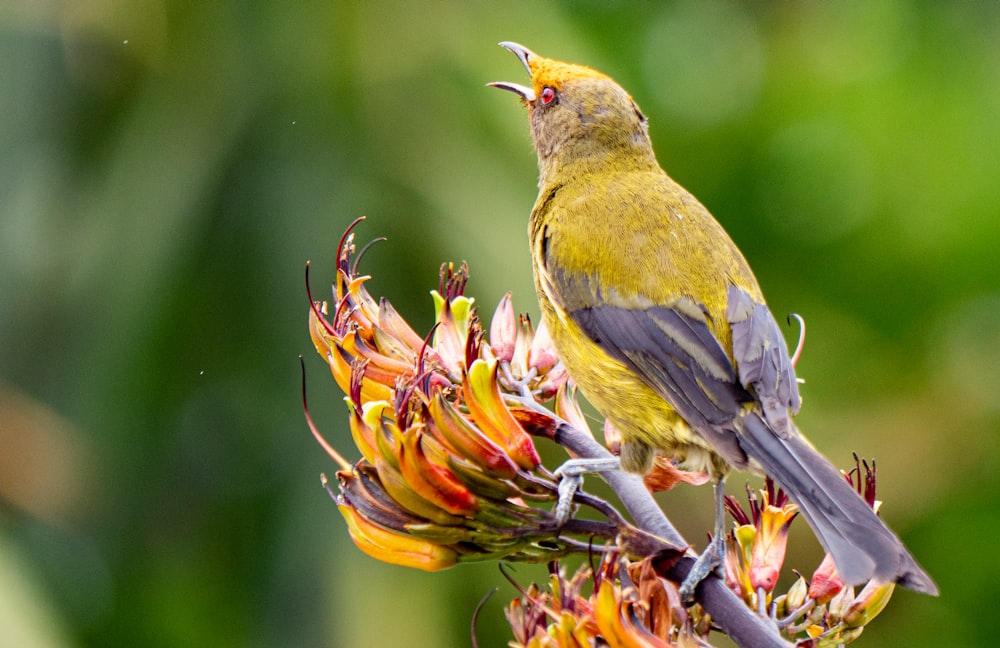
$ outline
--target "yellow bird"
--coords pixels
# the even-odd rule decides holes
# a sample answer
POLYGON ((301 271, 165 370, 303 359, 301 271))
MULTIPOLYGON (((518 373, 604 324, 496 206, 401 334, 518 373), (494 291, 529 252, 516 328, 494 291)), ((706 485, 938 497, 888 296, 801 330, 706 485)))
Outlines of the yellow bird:
POLYGON ((489 84, 517 94, 526 104, 540 172, 538 197, 530 217, 529 230, 536 288, 543 315, 565 366, 587 398, 622 433, 621 468, 638 474, 649 471, 655 453, 663 453, 688 469, 709 472, 716 478, 716 534, 681 590, 689 601, 698 582, 723 559, 722 483, 731 467, 769 475, 791 495, 848 585, 875 578, 936 596, 938 588, 901 543, 829 462, 801 434, 789 416, 800 408, 797 381, 785 341, 744 256, 704 206, 660 168, 650 143, 647 120, 629 94, 609 77, 590 68, 544 58, 515 43, 503 42, 531 74, 531 86, 502 82, 489 84))

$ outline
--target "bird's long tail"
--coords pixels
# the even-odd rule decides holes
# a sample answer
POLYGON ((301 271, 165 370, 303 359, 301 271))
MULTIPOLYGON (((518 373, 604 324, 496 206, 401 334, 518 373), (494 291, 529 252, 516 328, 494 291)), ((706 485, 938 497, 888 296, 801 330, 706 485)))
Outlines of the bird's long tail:
POLYGON ((791 496, 814 531, 823 547, 832 555, 840 576, 846 584, 859 584, 874 577, 883 582, 895 582, 911 590, 933 595, 938 595, 938 588, 927 573, 919 566, 900 540, 879 518, 837 470, 796 431, 786 438, 778 435, 759 414, 751 412, 740 419, 740 444, 748 455, 791 496))

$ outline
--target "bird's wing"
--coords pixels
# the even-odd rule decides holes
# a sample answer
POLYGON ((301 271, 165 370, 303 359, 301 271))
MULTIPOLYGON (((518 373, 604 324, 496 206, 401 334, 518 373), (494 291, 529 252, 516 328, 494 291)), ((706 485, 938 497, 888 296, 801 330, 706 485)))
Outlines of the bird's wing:
POLYGON ((727 318, 732 332, 733 356, 737 365, 740 382, 747 389, 755 393, 763 409, 765 418, 779 436, 786 437, 793 433, 788 418, 788 410, 797 413, 801 403, 797 381, 786 343, 770 310, 741 288, 731 284, 728 290, 727 318))
POLYGON ((734 286, 730 289, 727 316, 733 332, 733 355, 736 366, 709 327, 709 316, 704 306, 689 296, 679 297, 672 305, 650 305, 636 300, 634 306, 618 296, 608 300, 584 278, 556 271, 547 275, 552 287, 562 298, 568 315, 583 332, 609 355, 627 365, 658 393, 700 434, 733 464, 740 465, 743 452, 735 436, 724 432, 741 413, 742 404, 759 400, 767 419, 781 436, 791 434, 787 416, 789 406, 797 411, 799 400, 797 385, 785 342, 776 322, 765 305, 753 300, 747 292, 734 286), (591 305, 580 306, 586 294, 591 305))
MULTIPOLYGON (((740 412, 742 403, 753 399, 740 383, 732 362, 709 327, 704 309, 692 299, 684 297, 669 305, 636 305, 632 308, 616 296, 613 304, 603 300, 598 289, 594 305, 563 308, 571 320, 608 355, 625 364, 664 398, 697 433, 701 435, 728 461, 737 465, 745 464, 745 455, 734 435, 724 431, 740 412)), ((581 294, 595 295, 585 278, 565 274, 557 270, 546 277, 552 288, 571 303, 579 304, 581 294)))
POLYGON ((747 394, 737 381, 732 364, 704 321, 687 314, 684 308, 657 306, 634 309, 608 305, 598 305, 569 312, 570 318, 606 353, 630 366, 652 386, 692 425, 703 427, 729 422, 738 415, 741 401, 747 400, 747 394))

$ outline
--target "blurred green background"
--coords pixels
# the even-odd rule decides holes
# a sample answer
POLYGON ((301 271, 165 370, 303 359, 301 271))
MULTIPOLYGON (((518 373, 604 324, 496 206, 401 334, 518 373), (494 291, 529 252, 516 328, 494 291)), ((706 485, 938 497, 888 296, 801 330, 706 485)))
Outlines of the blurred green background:
MULTIPOLYGON (((1000 559, 989 552, 1000 531, 1000 482, 997 478, 1000 388, 1000 3, 879 1, 822 3, 384 3, 139 0, 1 0, 0 5, 0 645, 13 646, 466 646, 476 601, 502 580, 494 564, 426 575, 378 563, 355 550, 317 475, 335 468, 311 438, 301 415, 298 354, 306 355, 312 414, 338 447, 351 450, 341 397, 307 335, 303 268, 311 258, 314 293, 322 296, 333 278, 335 246, 346 223, 365 214, 359 237, 389 236, 364 259, 372 293, 387 295, 421 332, 432 323, 431 289, 442 260, 470 261, 472 293, 488 317, 501 294, 512 289, 517 309, 536 313, 525 231, 537 176, 524 113, 512 96, 483 86, 492 80, 526 81, 523 69, 496 41, 514 39, 545 55, 595 66, 620 80, 648 114, 663 167, 704 201, 745 251, 778 317, 793 310, 804 315, 810 331, 798 374, 806 379, 800 425, 836 464, 848 466, 852 449, 878 460, 883 513, 941 585, 940 600, 901 591, 857 645, 992 646, 990 608, 1000 594, 1000 559)), ((667 493, 663 503, 688 538, 700 541, 712 522, 708 487, 667 493)), ((502 606, 514 591, 507 585, 485 605, 478 626, 481 647, 506 645, 502 606)), ((810 572, 821 552, 801 522, 788 564, 810 572)), ((523 583, 542 574, 539 568, 517 568, 523 583)))

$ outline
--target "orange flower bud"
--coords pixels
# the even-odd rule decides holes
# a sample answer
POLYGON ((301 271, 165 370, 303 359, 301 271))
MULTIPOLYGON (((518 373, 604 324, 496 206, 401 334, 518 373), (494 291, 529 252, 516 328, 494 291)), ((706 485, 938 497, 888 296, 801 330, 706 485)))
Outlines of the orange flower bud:
POLYGON ((771 592, 776 585, 787 547, 789 525, 798 512, 797 506, 790 504, 780 507, 767 504, 765 499, 766 505, 762 507, 757 525, 758 529, 754 542, 749 573, 751 585, 755 591, 762 587, 766 592, 771 592))
POLYGON ((503 447, 516 464, 528 470, 536 468, 541 462, 531 438, 523 429, 504 402, 496 376, 497 368, 496 362, 487 362, 481 359, 475 361, 468 369, 464 377, 462 388, 465 401, 478 427, 491 439, 503 447))
POLYGON ((489 473, 502 478, 513 478, 517 472, 517 467, 502 447, 486 436, 483 432, 464 416, 439 392, 432 399, 429 406, 429 413, 432 419, 430 429, 455 452, 477 464, 489 473))
POLYGON ((457 562, 458 555, 452 548, 408 535, 388 530, 368 521, 353 508, 345 503, 337 505, 347 523, 350 536, 358 548, 373 558, 393 564, 430 571, 437 571, 454 566, 457 562))
POLYGON ((812 576, 808 593, 808 597, 814 599, 819 604, 824 604, 828 602, 844 588, 844 584, 836 570, 835 564, 831 555, 827 553, 823 560, 812 576))
POLYGON ((465 485, 461 483, 448 467, 431 460, 424 445, 438 443, 424 434, 421 428, 409 430, 403 437, 399 457, 400 471, 409 486, 419 495, 436 506, 453 515, 472 516, 479 508, 476 498, 465 485))

